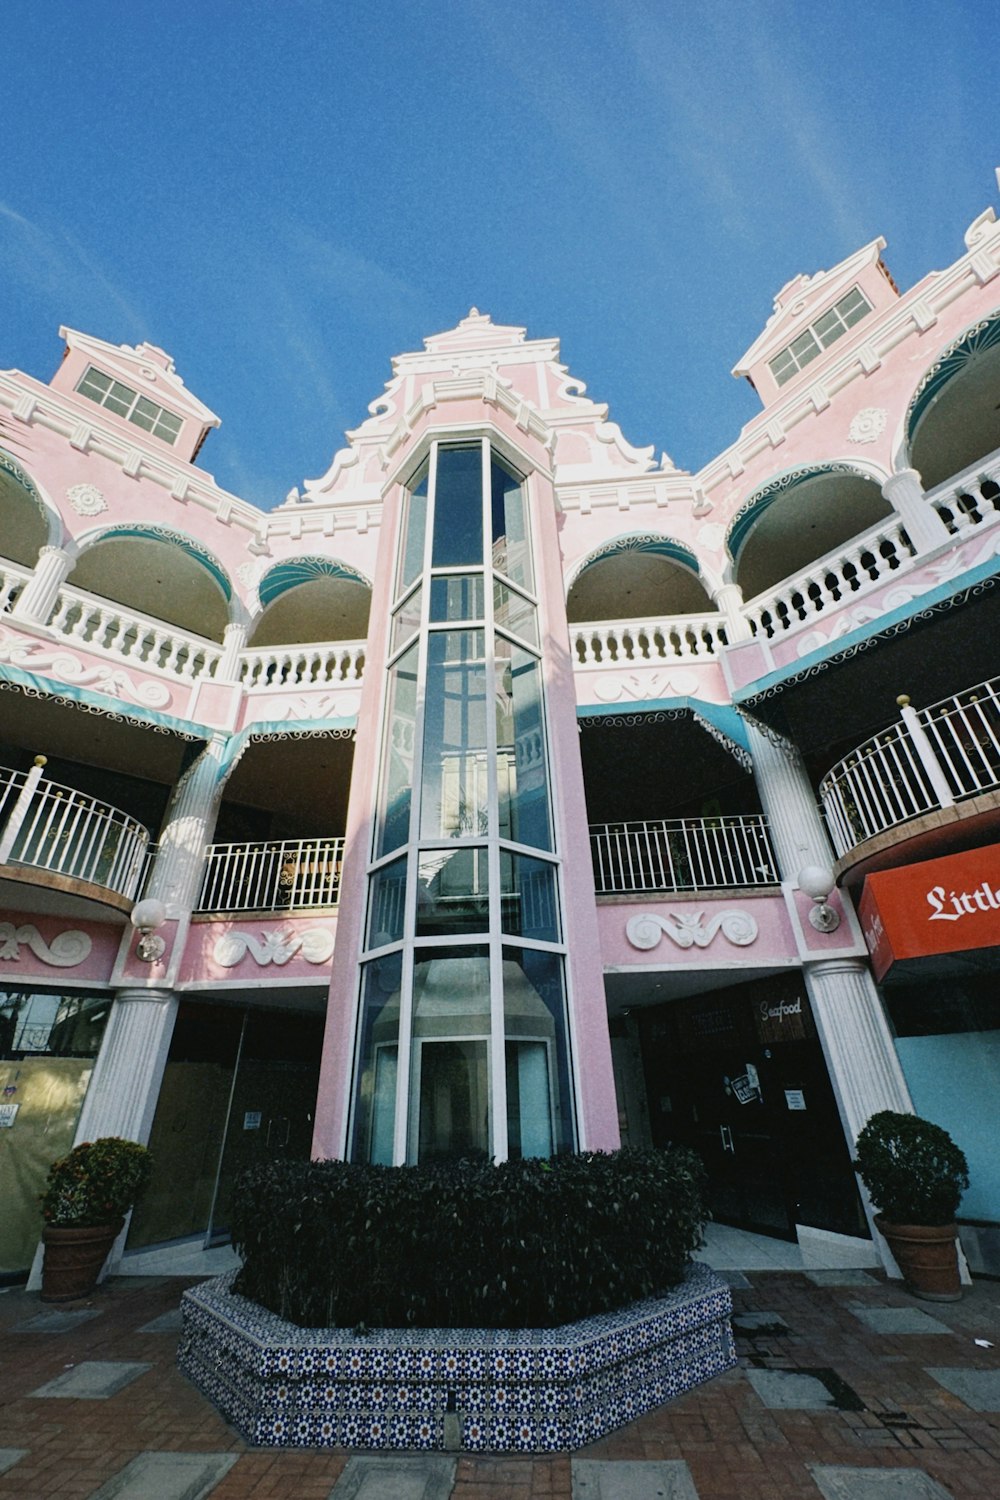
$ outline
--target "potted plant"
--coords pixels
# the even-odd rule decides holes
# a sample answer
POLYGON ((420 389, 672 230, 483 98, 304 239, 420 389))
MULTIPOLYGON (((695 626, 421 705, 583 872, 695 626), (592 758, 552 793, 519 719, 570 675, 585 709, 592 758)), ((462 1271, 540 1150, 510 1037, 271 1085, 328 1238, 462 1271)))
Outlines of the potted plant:
POLYGON ((915 1115, 882 1110, 871 1117, 858 1137, 854 1164, 877 1211, 876 1224, 885 1237, 907 1282, 916 1295, 929 1300, 957 1300, 962 1294, 956 1242, 958 1233, 955 1218, 962 1194, 969 1184, 966 1156, 944 1129, 915 1115))
POLYGON ((125 1215, 131 1210, 149 1182, 152 1154, 139 1143, 116 1137, 105 1137, 81 1144, 50 1166, 45 1192, 41 1195, 44 1253, 41 1299, 49 1302, 66 1301, 87 1295, 95 1286, 107 1255, 123 1226, 125 1215))

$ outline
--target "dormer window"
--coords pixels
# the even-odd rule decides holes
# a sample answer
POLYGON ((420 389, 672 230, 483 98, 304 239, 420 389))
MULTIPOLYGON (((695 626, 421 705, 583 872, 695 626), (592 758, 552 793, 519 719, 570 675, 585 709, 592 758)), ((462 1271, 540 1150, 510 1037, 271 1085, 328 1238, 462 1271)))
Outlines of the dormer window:
POLYGON ((140 395, 137 391, 90 365, 76 386, 76 391, 98 404, 107 408, 169 444, 174 444, 180 432, 183 418, 140 395))
POLYGON ((872 310, 871 305, 859 288, 854 287, 832 307, 799 335, 768 364, 778 385, 782 386, 872 310))

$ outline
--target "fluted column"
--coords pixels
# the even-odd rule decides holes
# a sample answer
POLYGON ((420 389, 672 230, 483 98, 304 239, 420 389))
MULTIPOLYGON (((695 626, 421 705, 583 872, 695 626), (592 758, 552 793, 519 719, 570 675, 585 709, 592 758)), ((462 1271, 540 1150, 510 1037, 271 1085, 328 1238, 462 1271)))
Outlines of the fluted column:
POLYGON ((74 566, 75 558, 65 549, 54 546, 44 546, 40 550, 34 571, 18 598, 11 613, 13 618, 43 625, 47 623, 56 602, 60 588, 74 566))
POLYGON ((882 484, 882 493, 899 515, 912 542, 918 553, 933 550, 949 540, 949 534, 944 521, 934 508, 928 504, 919 473, 915 469, 907 468, 887 478, 882 484))
MULTIPOLYGON (((851 1144, 871 1114, 880 1109, 910 1111, 912 1106, 879 995, 866 959, 850 956, 826 958, 821 955, 803 962, 804 977, 848 1140, 851 1144)), ((754 763, 755 780, 768 821, 779 870, 784 881, 797 886, 799 871, 808 865, 831 867, 835 858, 801 756, 793 745, 747 718, 747 732, 754 763)))
POLYGON ((178 919, 187 915, 196 901, 203 869, 205 848, 212 831, 222 782, 222 763, 228 741, 228 736, 216 735, 189 769, 176 787, 165 824, 158 841, 158 850, 146 895, 161 900, 167 908, 167 918, 178 919))
POLYGON ((239 680, 239 656, 245 645, 248 629, 246 622, 233 622, 226 626, 224 632, 222 654, 217 663, 214 675, 216 681, 234 682, 239 680))
POLYGON ((725 620, 727 639, 730 644, 752 639, 753 632, 743 612, 744 597, 740 586, 735 583, 726 583, 712 591, 712 600, 725 620))

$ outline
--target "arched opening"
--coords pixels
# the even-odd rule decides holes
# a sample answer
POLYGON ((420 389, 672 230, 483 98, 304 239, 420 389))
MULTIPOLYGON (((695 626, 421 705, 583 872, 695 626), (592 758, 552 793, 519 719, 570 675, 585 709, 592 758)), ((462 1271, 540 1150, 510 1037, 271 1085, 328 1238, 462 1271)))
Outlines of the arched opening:
POLYGON ((656 619, 711 612, 716 608, 698 574, 697 560, 688 549, 665 538, 644 538, 628 537, 613 542, 586 561, 569 590, 567 601, 568 622, 574 624, 625 619, 656 619))
POLYGON ((925 376, 909 407, 906 425, 911 464, 920 472, 925 489, 931 490, 1000 448, 1000 312, 976 325, 945 351, 925 376))
POLYGON ((210 640, 221 641, 230 617, 231 586, 218 563, 197 544, 179 535, 152 535, 139 529, 124 529, 103 535, 82 553, 69 580, 72 586, 210 640))
POLYGON ((748 601, 799 572, 894 513, 875 480, 845 469, 830 471, 805 471, 789 474, 757 494, 734 518, 727 541, 734 564, 735 577, 748 601))
POLYGON ((23 567, 34 568, 40 549, 50 540, 46 509, 30 479, 8 455, 0 452, 0 556, 23 567))
POLYGON ((282 563, 271 569, 261 582, 259 592, 263 612, 252 634, 252 645, 259 647, 304 643, 364 640, 367 636, 371 595, 370 584, 359 574, 345 565, 324 559, 302 559, 282 563))

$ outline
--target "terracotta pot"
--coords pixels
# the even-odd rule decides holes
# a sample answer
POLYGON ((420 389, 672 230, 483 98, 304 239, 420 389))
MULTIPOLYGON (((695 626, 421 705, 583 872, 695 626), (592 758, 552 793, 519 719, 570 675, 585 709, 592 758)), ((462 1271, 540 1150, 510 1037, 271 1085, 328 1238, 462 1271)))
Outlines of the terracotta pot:
POLYGON ((961 1299, 962 1291, 956 1242, 958 1231, 956 1224, 941 1226, 903 1225, 890 1223, 878 1216, 875 1222, 886 1239, 904 1277, 913 1293, 924 1300, 953 1301, 961 1299))
POLYGON ((60 1302, 73 1300, 88 1295, 94 1288, 108 1254, 125 1221, 119 1218, 114 1224, 88 1227, 68 1227, 46 1226, 43 1231, 44 1253, 41 1298, 43 1302, 60 1302))

